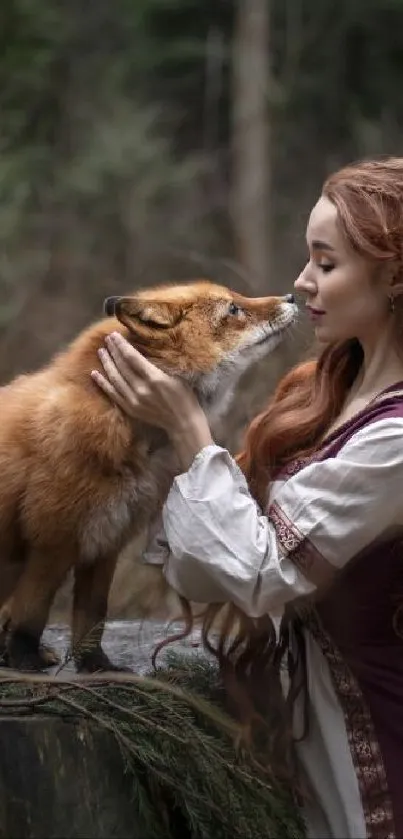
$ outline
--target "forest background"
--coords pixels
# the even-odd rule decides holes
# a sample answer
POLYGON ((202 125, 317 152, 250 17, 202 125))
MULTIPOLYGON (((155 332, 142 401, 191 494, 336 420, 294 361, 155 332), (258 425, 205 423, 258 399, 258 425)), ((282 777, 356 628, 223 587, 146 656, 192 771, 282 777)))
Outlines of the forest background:
MULTIPOLYGON (((43 364, 101 312, 104 297, 160 282, 207 277, 250 295, 287 293, 306 259, 304 234, 307 216, 327 173, 347 161, 374 154, 403 154, 403 0, 85 0, 1 0, 0 23, 0 382, 43 364)), ((236 452, 248 420, 261 408, 281 374, 309 350, 309 333, 301 320, 292 338, 242 381, 235 407, 222 430, 222 442, 236 452)), ((111 616, 129 617, 134 613, 129 581, 132 556, 122 557, 111 600, 111 616)), ((68 586, 58 600, 56 613, 64 615, 69 599, 68 586)))

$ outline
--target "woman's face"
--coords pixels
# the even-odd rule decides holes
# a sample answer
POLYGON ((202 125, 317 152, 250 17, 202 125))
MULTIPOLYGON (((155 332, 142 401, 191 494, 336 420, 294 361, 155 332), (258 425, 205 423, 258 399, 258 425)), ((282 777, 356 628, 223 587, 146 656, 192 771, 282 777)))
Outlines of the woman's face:
POLYGON ((353 251, 339 227, 337 209, 330 200, 322 196, 312 210, 309 220, 306 235, 309 254, 309 260, 295 283, 295 289, 305 295, 308 312, 313 322, 316 336, 319 341, 329 343, 356 338, 362 343, 372 342, 382 333, 391 326, 390 309, 386 284, 375 278, 375 270, 373 265, 353 251))

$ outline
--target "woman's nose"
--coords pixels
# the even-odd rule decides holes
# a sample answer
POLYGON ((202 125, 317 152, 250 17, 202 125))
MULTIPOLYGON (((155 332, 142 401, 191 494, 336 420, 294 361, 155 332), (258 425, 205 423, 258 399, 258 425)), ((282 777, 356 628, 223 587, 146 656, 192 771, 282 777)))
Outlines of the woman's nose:
POLYGON ((306 266, 303 271, 298 276, 294 283, 294 287, 296 291, 308 293, 314 293, 316 289, 316 285, 314 280, 309 276, 306 266))

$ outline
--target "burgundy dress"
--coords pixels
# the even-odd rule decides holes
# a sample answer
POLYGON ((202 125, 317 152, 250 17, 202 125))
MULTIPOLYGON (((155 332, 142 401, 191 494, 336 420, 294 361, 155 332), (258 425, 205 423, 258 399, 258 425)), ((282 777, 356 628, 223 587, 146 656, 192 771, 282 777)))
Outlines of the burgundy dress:
MULTIPOLYGON (((375 839, 403 839, 403 531, 397 530, 387 538, 376 540, 365 548, 344 567, 341 574, 333 579, 328 591, 320 597, 306 622, 306 628, 312 633, 329 665, 334 689, 343 710, 350 748, 359 784, 368 837, 375 839)), ((394 387, 383 393, 384 398, 374 403, 331 435, 313 457, 290 464, 283 477, 290 477, 308 464, 336 457, 348 440, 359 431, 373 423, 391 417, 403 418, 403 392, 394 387)), ((288 554, 305 575, 314 559, 299 540, 294 557, 292 551, 288 554)), ((269 513, 276 517, 275 504, 269 513)))

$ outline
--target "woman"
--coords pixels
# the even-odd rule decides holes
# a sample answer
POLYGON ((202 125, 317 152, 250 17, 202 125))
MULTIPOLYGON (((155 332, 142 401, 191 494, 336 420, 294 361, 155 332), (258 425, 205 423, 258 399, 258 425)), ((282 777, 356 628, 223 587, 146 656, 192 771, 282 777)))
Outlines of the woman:
POLYGON ((231 602, 252 619, 268 622, 267 615, 291 614, 290 648, 296 661, 304 652, 308 727, 301 739, 301 694, 294 702, 294 725, 297 752, 312 794, 306 798, 305 811, 311 837, 403 837, 403 641, 398 619, 403 589, 403 282, 403 158, 358 163, 329 176, 310 215, 307 231, 308 260, 294 287, 304 296, 321 349, 319 360, 300 365, 286 376, 265 411, 253 421, 237 464, 226 450, 214 444, 205 415, 188 387, 163 374, 117 336, 111 336, 100 353, 106 376, 93 374, 100 387, 126 412, 167 430, 180 459, 182 473, 175 479, 163 511, 163 533, 148 554, 158 553, 168 581, 185 598, 207 603, 231 602), (313 604, 301 620, 296 618, 300 601, 313 604))

